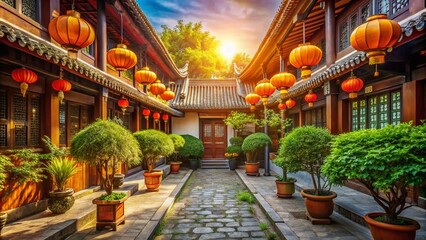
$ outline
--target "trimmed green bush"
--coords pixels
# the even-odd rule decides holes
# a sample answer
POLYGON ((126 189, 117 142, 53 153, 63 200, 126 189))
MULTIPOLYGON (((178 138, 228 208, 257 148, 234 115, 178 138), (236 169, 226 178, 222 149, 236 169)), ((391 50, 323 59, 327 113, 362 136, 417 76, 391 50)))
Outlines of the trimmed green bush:
POLYGON ((287 175, 288 172, 296 172, 301 170, 302 166, 300 161, 289 161, 289 160, 286 156, 285 150, 283 146, 285 145, 286 137, 285 137, 280 140, 280 146, 278 150, 278 153, 276 157, 272 163, 279 167, 283 169, 283 175, 281 176, 276 176, 279 181, 289 182, 293 182, 296 180, 293 178, 289 178, 287 175))
POLYGON ((252 123, 257 123, 257 121, 253 115, 249 115, 245 113, 236 111, 232 111, 230 115, 226 116, 228 117, 224 119, 224 123, 235 131, 235 135, 236 135, 242 131, 247 124, 252 123))
POLYGON ((169 136, 173 142, 174 146, 174 151, 172 155, 172 160, 176 162, 179 154, 179 150, 183 147, 185 143, 185 139, 180 135, 176 134, 169 134, 169 136))
POLYGON ((133 134, 136 139, 139 143, 140 149, 142 151, 144 162, 145 160, 148 168, 148 172, 152 172, 155 165, 159 160, 160 157, 164 157, 168 156, 172 154, 174 150, 174 145, 172 139, 168 135, 163 132, 157 130, 151 129, 140 131, 133 134))
POLYGON ((204 153, 204 147, 202 141, 192 135, 184 134, 185 135, 180 135, 184 138, 185 142, 184 146, 179 150, 179 154, 181 157, 188 158, 198 158, 196 159, 203 157, 204 153))
POLYGON ((257 161, 257 155, 260 150, 267 145, 273 144, 272 143, 272 141, 269 136, 264 133, 253 133, 246 137, 243 142, 242 146, 242 150, 246 153, 247 158, 247 162, 252 163, 258 162, 257 161))
POLYGON ((384 210, 386 214, 384 218, 384 222, 394 224, 398 222, 397 217, 406 208, 405 203, 408 192, 408 187, 421 185, 426 176, 426 125, 412 127, 411 123, 403 123, 396 126, 389 125, 381 129, 369 129, 351 132, 337 136, 333 141, 331 153, 327 159, 322 169, 323 173, 332 182, 336 184, 342 184, 349 179, 353 179, 357 180, 367 187, 374 199, 384 210))
POLYGON ((230 140, 230 144, 233 145, 238 146, 242 146, 243 142, 243 138, 241 137, 231 137, 230 140))
POLYGON ((102 179, 103 186, 108 195, 112 194, 113 184, 113 178, 119 163, 125 163, 131 166, 139 163, 141 153, 138 142, 128 130, 114 122, 110 120, 99 120, 99 119, 86 127, 75 135, 71 142, 71 155, 75 157, 77 161, 83 161, 95 166, 102 179))

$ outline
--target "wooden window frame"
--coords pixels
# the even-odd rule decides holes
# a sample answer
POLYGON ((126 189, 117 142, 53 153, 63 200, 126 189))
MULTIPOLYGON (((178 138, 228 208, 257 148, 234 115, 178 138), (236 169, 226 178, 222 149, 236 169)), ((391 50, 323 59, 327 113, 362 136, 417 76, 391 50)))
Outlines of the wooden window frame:
MULTIPOLYGON (((392 4, 397 2, 401 0, 389 0, 389 8, 387 13, 382 13, 383 14, 387 14, 389 19, 393 19, 408 11, 409 9, 409 0, 407 0, 407 6, 403 6, 405 7, 399 9, 395 12, 390 12, 394 9, 392 9, 392 4)), ((378 11, 379 1, 381 0, 374 0, 374 4, 375 14, 380 14, 381 12, 378 11)))
MULTIPOLYGON (((61 104, 65 104, 65 130, 66 136, 65 138, 66 144, 60 143, 60 147, 67 147, 71 145, 71 126, 70 128, 71 123, 71 119, 70 108, 73 106, 77 106, 79 110, 78 119, 78 125, 79 131, 82 130, 82 116, 81 118, 82 109, 87 109, 88 115, 88 124, 89 124, 94 121, 93 120, 94 116, 93 115, 93 106, 79 103, 71 101, 65 101, 61 104)), ((58 125, 59 126, 60 122, 58 125)))
MULTIPOLYGON (((22 1, 24 0, 15 0, 15 7, 11 6, 10 5, 6 3, 1 3, 12 9, 15 9, 18 13, 26 18, 30 19, 32 21, 36 22, 37 24, 41 24, 41 14, 42 4, 42 0, 36 0, 37 2, 36 4, 37 8, 36 15, 37 13, 36 19, 34 19, 22 13, 22 8, 23 4, 22 1)), ((2 0, 1 2, 3 2, 2 0)))
POLYGON ((325 113, 326 115, 325 106, 320 106, 322 107, 312 108, 307 110, 303 112, 304 116, 303 118, 304 120, 304 124, 302 125, 310 125, 320 127, 326 127, 326 118, 325 113), (320 118, 318 118, 318 112, 319 112, 320 118), (309 121, 306 120, 309 118, 309 121))

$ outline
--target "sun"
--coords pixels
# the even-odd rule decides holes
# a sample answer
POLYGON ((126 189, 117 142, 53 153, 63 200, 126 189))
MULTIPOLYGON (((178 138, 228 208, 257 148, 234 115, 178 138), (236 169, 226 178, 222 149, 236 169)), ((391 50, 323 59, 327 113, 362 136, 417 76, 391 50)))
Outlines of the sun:
POLYGON ((219 50, 223 57, 229 62, 231 62, 236 53, 236 48, 234 43, 232 42, 225 42, 221 43, 219 50))

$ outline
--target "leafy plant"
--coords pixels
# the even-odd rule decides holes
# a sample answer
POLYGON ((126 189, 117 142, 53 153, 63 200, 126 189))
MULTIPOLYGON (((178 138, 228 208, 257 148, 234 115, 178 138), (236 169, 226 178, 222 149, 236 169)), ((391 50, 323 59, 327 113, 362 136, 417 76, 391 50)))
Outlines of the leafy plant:
POLYGON ((414 127, 409 123, 403 123, 396 126, 389 125, 381 129, 370 129, 351 132, 337 136, 333 142, 330 156, 328 157, 322 170, 331 182, 338 184, 342 184, 349 179, 353 179, 357 180, 367 187, 375 200, 385 210, 384 222, 393 224, 398 222, 398 216, 402 211, 411 206, 405 206, 409 186, 421 185, 426 176, 426 124, 414 127))
POLYGON ((173 161, 177 161, 178 154, 180 149, 184 146, 185 142, 185 139, 181 136, 177 134, 169 134, 170 139, 173 141, 174 147, 174 151, 172 157, 173 161))
POLYGON ((127 194, 123 192, 117 193, 118 192, 114 192, 110 194, 104 194, 100 196, 100 200, 109 201, 119 200, 127 196, 127 194))
POLYGON ((16 180, 19 185, 23 184, 27 182, 31 181, 36 183, 41 181, 46 177, 43 173, 43 169, 42 164, 40 160, 41 156, 40 154, 36 153, 29 149, 22 149, 18 150, 13 150, 10 157, 14 166, 9 168, 9 171, 11 175, 12 179, 16 180))
POLYGON ((242 146, 243 142, 243 138, 241 137, 231 137, 230 140, 229 139, 231 145, 236 146, 242 146))
POLYGON ((75 135, 71 142, 71 155, 75 157, 79 161, 83 161, 95 166, 102 180, 103 186, 108 195, 112 193, 114 174, 115 173, 119 163, 126 163, 131 166, 140 162, 140 156, 141 154, 138 142, 129 131, 111 120, 97 120, 97 121, 87 126, 75 135))
POLYGON ((235 160, 239 155, 240 153, 241 155, 242 150, 241 146, 235 145, 231 145, 233 146, 228 146, 226 150, 225 157, 229 159, 235 160))
POLYGON ((247 158, 247 162, 252 163, 256 162, 258 153, 261 149, 263 147, 272 143, 272 141, 269 136, 264 133, 253 133, 246 137, 243 142, 242 146, 242 150, 246 153, 247 158))
POLYGON ((249 192, 245 190, 246 191, 239 191, 237 195, 237 199, 240 201, 246 202, 250 204, 254 204, 255 202, 255 200, 252 194, 249 192))
POLYGON ((288 166, 290 171, 296 170, 300 169, 309 173, 311 176, 314 188, 314 195, 328 195, 331 186, 327 180, 321 176, 321 166, 323 165, 325 158, 330 154, 330 144, 332 137, 328 130, 323 128, 312 126, 303 126, 294 129, 282 139, 280 147, 278 160, 283 157, 283 166, 288 166))
POLYGON ((241 132, 247 124, 252 123, 257 123, 257 121, 253 115, 249 115, 245 113, 236 111, 232 111, 230 115, 226 116, 228 117, 224 119, 224 123, 235 131, 235 135, 237 136, 239 132, 241 132))
POLYGON ((284 136, 280 141, 280 146, 278 150, 278 154, 272 163, 281 168, 282 168, 283 174, 282 176, 278 175, 276 177, 278 181, 287 182, 294 182, 297 180, 296 179, 288 177, 287 174, 289 172, 296 172, 301 170, 302 166, 301 161, 296 161, 293 159, 295 161, 290 161, 286 156, 287 156, 286 150, 284 146, 286 145, 285 141, 287 141, 284 136))
POLYGON ((144 162, 145 160, 148 168, 148 172, 152 172, 155 165, 160 159, 158 158, 168 156, 173 153, 174 149, 174 145, 172 139, 168 135, 163 132, 157 130, 151 129, 147 130, 140 131, 133 134, 136 139, 139 143, 140 149, 142 151, 144 162))
POLYGON ((266 231, 268 228, 268 224, 264 222, 260 222, 259 225, 259 226, 262 231, 266 231))
POLYGON ((54 191, 62 192, 65 191, 65 187, 66 183, 70 177, 71 177, 77 172, 77 168, 75 160, 73 158, 69 159, 65 157, 56 157, 46 165, 46 171, 50 173, 53 177, 55 181, 57 188, 58 189, 54 191))
POLYGON ((54 144, 52 143, 50 138, 46 135, 42 137, 42 140, 46 146, 48 148, 49 152, 48 154, 42 154, 41 157, 43 159, 47 159, 51 160, 55 158, 64 157, 68 156, 69 154, 66 148, 62 147, 58 147, 54 144))
POLYGON ((4 189, 5 186, 4 185, 6 180, 8 176, 8 169, 14 166, 11 162, 10 158, 6 156, 2 155, 0 155, 0 190, 4 189))
POLYGON ((190 158, 201 158, 204 154, 204 146, 201 140, 191 135, 183 134, 185 135, 180 135, 184 138, 185 142, 184 146, 179 150, 179 154, 181 157, 190 158))

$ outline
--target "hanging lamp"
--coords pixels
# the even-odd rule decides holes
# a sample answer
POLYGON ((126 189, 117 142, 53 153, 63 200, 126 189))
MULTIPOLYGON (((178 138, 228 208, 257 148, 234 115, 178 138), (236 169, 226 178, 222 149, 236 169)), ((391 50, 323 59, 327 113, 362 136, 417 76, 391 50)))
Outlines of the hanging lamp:
POLYGON ((72 87, 72 84, 68 81, 63 79, 63 71, 61 67, 60 72, 60 74, 59 79, 54 80, 51 85, 54 90, 58 91, 58 96, 60 103, 61 104, 62 104, 64 97, 64 93, 70 91, 72 87))
POLYGON ((254 111, 256 109, 256 105, 259 101, 261 98, 258 94, 254 93, 249 93, 251 94, 246 95, 245 100, 249 105, 250 103, 250 111, 254 111))
POLYGON ((288 109, 289 109, 293 108, 296 104, 296 101, 290 98, 291 99, 288 99, 285 103, 288 109))
POLYGON ((352 99, 357 97, 357 92, 358 92, 363 88, 364 84, 363 80, 353 75, 352 70, 351 72, 351 76, 342 83, 341 86, 342 90, 348 93, 349 93, 349 98, 352 99))
POLYGON ((171 91, 170 87, 167 87, 166 91, 165 91, 161 94, 160 95, 160 96, 163 100, 168 101, 172 100, 175 96, 175 93, 172 91, 171 91))
POLYGON ((296 77, 292 74, 287 72, 282 72, 275 75, 270 79, 270 83, 276 87, 276 89, 280 91, 280 97, 283 99, 288 92, 288 89, 294 85, 296 81, 296 77))
POLYGON ((317 98, 317 94, 313 93, 311 89, 308 93, 309 94, 306 94, 304 98, 306 102, 307 102, 309 107, 313 107, 314 103, 315 101, 316 103, 317 98))
POLYGON ((122 97, 119 101, 118 99, 118 105, 121 109, 123 111, 123 115, 124 115, 126 110, 129 105, 129 101, 123 96, 122 97))
POLYGON ((278 105, 278 109, 281 111, 284 111, 287 107, 285 103, 280 102, 278 105))
POLYGON ((275 91, 276 89, 274 85, 272 85, 268 79, 264 78, 264 79, 258 82, 255 88, 255 92, 261 97, 263 105, 265 105, 268 103, 268 99, 270 95, 272 95, 275 91))
POLYGON ((169 115, 167 114, 163 114, 162 116, 162 120, 166 123, 167 123, 169 119, 169 115))
POLYGON ((166 89, 165 85, 158 79, 152 84, 151 84, 150 88, 150 92, 154 95, 157 96, 164 93, 166 89))
POLYGON ((20 89, 23 96, 24 98, 28 88, 28 84, 31 84, 36 82, 38 78, 38 76, 34 71, 21 67, 23 68, 14 69, 11 74, 12 79, 17 82, 20 83, 20 89))
POLYGON ((159 112, 155 112, 153 113, 153 117, 156 123, 157 122, 158 122, 160 118, 160 113, 159 112))

